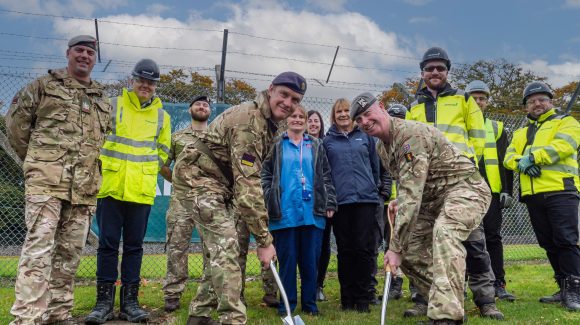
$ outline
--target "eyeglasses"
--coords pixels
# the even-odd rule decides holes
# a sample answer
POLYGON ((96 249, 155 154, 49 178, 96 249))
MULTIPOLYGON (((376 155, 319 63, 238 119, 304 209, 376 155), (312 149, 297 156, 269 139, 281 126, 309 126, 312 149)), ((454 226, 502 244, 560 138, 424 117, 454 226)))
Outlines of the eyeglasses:
POLYGON ((529 107, 530 107, 538 103, 542 104, 547 102, 551 99, 548 97, 539 97, 541 98, 532 99, 528 99, 526 102, 526 106, 529 107))
POLYGON ((437 65, 433 66, 427 66, 423 68, 423 71, 428 72, 433 72, 435 70, 439 71, 437 72, 442 72, 447 71, 447 67, 445 66, 440 65, 437 65))
POLYGON ((155 86, 157 85, 157 81, 149 80, 144 78, 138 77, 134 77, 133 80, 138 83, 151 86, 155 86))

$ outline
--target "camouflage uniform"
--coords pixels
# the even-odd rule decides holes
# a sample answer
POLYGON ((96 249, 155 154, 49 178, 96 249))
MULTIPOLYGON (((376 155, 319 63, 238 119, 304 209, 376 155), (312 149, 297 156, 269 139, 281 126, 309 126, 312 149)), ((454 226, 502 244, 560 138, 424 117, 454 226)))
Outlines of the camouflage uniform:
POLYGON ((397 181, 398 204, 399 208, 389 249, 403 254, 402 269, 416 286, 421 294, 429 297, 428 316, 432 319, 445 319, 462 320, 464 312, 463 305, 463 294, 466 252, 462 243, 480 223, 488 207, 491 197, 489 188, 472 162, 447 140, 441 132, 425 124, 397 119, 390 119, 391 142, 387 145, 381 142, 376 146, 383 164, 397 181))
MULTIPOLYGON (((186 282, 188 278, 188 252, 192 234, 195 224, 192 211, 185 208, 177 196, 182 196, 174 186, 166 216, 167 231, 166 236, 167 240, 166 244, 167 256, 167 273, 163 288, 165 299, 179 299, 185 288, 186 282)), ((172 135, 171 146, 166 165, 169 166, 182 151, 187 144, 194 142, 201 131, 194 130, 189 126, 184 129, 176 132, 172 135)), ((189 191, 189 187, 181 190, 189 191)), ((205 265, 205 255, 202 255, 204 259, 205 265)))
POLYGON ((15 289, 16 298, 10 313, 17 318, 11 324, 38 324, 42 322, 52 322, 69 318, 73 303, 73 288, 74 278, 89 229, 90 221, 95 210, 96 198, 101 182, 100 166, 98 162, 99 150, 110 127, 110 105, 102 85, 94 81, 85 86, 69 75, 66 69, 49 70, 49 75, 38 78, 20 91, 14 98, 6 117, 7 133, 11 146, 24 162, 23 169, 25 180, 26 209, 25 218, 27 233, 22 249, 15 289))
MULTIPOLYGON (((197 290, 197 294, 190 306, 190 315, 209 317, 213 309, 217 309, 221 322, 225 324, 246 324, 246 309, 240 300, 241 274, 237 261, 239 250, 235 225, 235 219, 230 202, 231 198, 231 191, 223 185, 227 182, 221 175, 220 170, 210 158, 198 150, 194 142, 186 145, 177 158, 173 171, 173 188, 175 199, 179 201, 184 210, 189 212, 198 228, 203 242, 204 255, 208 262, 204 264, 204 273, 197 290)), ((221 154, 214 147, 222 141, 213 134, 204 131, 195 133, 198 139, 204 139, 211 151, 217 156, 221 154)))
MULTIPOLYGON (((242 288, 241 292, 242 298, 244 295, 245 283, 246 275, 247 257, 249 249, 250 237, 250 232, 246 224, 243 220, 244 219, 237 217, 236 228, 238 233, 238 237, 240 252, 238 259, 242 274, 242 288)), ((267 269, 261 269, 262 288, 266 296, 270 296, 277 299, 277 292, 278 288, 275 279, 271 270, 267 269)))
MULTIPOLYGON (((237 292, 237 297, 229 296, 230 301, 220 301, 217 310, 220 315, 220 321, 224 324, 245 324, 245 307, 240 303, 241 283, 241 271, 237 260, 239 253, 238 235, 235 224, 235 216, 226 203, 229 197, 235 204, 236 213, 243 219, 259 246, 266 247, 274 241, 268 230, 268 217, 264 202, 260 178, 261 164, 265 158, 278 128, 277 124, 270 120, 271 112, 269 105, 267 91, 262 91, 253 102, 247 102, 231 108, 220 115, 213 121, 200 141, 204 142, 218 159, 233 172, 233 184, 223 176, 216 164, 196 149, 194 144, 187 146, 180 156, 190 156, 189 161, 195 161, 205 178, 195 180, 196 184, 201 183, 199 193, 209 198, 205 201, 200 197, 196 197, 198 207, 211 207, 196 223, 209 253, 207 265, 203 282, 199 285, 197 293, 191 304, 189 312, 190 316, 209 316, 214 304, 212 305, 211 285, 219 298, 220 294, 237 292), (240 307, 237 311, 244 311, 243 317, 234 319, 224 319, 221 308, 226 302, 240 307), (208 195, 210 188, 216 194, 208 195), (221 254, 228 258, 218 258, 221 254)), ((174 181, 174 187, 179 185, 174 181)))

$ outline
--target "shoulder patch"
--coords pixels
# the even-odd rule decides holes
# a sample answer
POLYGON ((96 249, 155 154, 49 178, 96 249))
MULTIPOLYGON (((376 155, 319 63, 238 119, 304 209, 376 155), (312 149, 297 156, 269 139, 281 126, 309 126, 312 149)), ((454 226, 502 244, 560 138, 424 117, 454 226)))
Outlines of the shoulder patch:
POLYGON ((248 153, 244 153, 242 156, 241 160, 241 164, 251 167, 253 167, 256 159, 256 157, 248 153))

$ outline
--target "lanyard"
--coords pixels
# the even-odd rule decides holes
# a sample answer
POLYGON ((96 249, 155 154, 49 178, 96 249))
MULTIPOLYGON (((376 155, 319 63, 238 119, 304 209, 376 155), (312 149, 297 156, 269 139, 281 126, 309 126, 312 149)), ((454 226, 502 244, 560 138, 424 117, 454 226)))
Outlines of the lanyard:
POLYGON ((303 156, 303 138, 300 142, 300 161, 299 159, 300 167, 300 178, 303 189, 307 188, 305 187, 306 181, 304 176, 302 164, 303 156))

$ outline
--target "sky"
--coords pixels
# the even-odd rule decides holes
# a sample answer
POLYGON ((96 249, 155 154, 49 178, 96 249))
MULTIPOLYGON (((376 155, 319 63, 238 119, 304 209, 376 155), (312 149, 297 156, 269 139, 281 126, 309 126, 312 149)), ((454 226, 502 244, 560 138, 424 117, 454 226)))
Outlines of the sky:
POLYGON ((373 1, 351 0, 308 0, 286 1, 171 0, 161 1, 135 0, 0 0, 0 72, 44 73, 47 69, 66 65, 65 54, 67 39, 79 34, 94 34, 96 18, 101 44, 101 61, 93 69, 93 78, 106 82, 122 79, 140 58, 155 59, 164 72, 176 67, 215 77, 214 66, 220 63, 224 29, 228 29, 226 77, 241 79, 251 84, 258 90, 265 89, 277 73, 290 70, 301 73, 308 81, 307 97, 335 98, 342 97, 352 98, 364 90, 377 94, 394 83, 420 75, 418 64, 424 51, 431 46, 440 46, 447 50, 453 64, 503 58, 545 77, 553 87, 558 87, 580 78, 580 0, 516 0, 506 1, 412 0, 373 1), (328 84, 326 82, 335 52, 337 56, 328 84))

